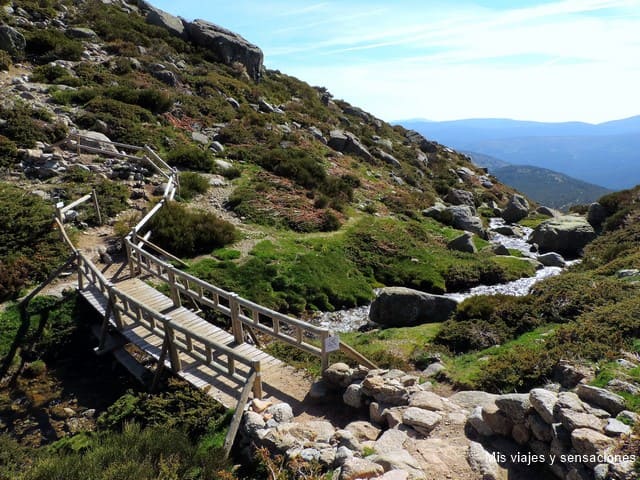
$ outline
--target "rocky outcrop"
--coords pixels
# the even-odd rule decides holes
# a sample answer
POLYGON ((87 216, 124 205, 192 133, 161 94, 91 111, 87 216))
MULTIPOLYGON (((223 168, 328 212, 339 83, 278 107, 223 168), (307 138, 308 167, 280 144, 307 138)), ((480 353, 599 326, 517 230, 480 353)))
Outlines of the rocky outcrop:
POLYGON ((402 287, 388 287, 383 289, 372 303, 369 315, 370 320, 378 324, 391 327, 413 326, 425 323, 440 322, 446 320, 457 307, 457 302, 444 296, 431 294, 402 287))
POLYGON ((185 22, 185 29, 191 42, 208 49, 215 56, 217 60, 228 65, 239 62, 246 68, 248 76, 257 81, 261 76, 263 61, 263 53, 260 48, 255 45, 250 43, 238 34, 214 24, 200 19, 190 22, 185 22))
POLYGON ((594 229, 599 230, 606 219, 608 214, 606 208, 599 203, 594 201, 589 207, 587 215, 587 221, 594 229))
POLYGON ((24 50, 26 46, 26 41, 24 36, 19 31, 12 27, 7 25, 0 25, 0 49, 4 50, 14 55, 18 54, 24 50))
POLYGON ((531 234, 528 241, 537 244, 541 252, 556 252, 566 257, 575 257, 579 255, 586 244, 593 240, 596 236, 595 232, 592 226, 582 217, 570 215, 565 215, 548 220, 540 224, 531 234))
POLYGON ((173 35, 180 37, 192 43, 208 49, 217 60, 227 65, 231 65, 237 62, 243 65, 251 78, 257 81, 261 77, 263 65, 263 53, 261 49, 236 33, 204 20, 198 19, 192 22, 181 19, 153 6, 145 0, 138 0, 138 6, 145 14, 147 23, 158 26, 165 29, 173 35))
POLYGON ((506 206, 502 213, 502 218, 508 223, 515 223, 526 217, 528 215, 529 207, 528 201, 522 196, 517 194, 514 194, 509 201, 506 206))
POLYGON ((328 141, 328 146, 339 152, 360 157, 369 162, 372 161, 372 156, 368 149, 366 148, 354 134, 340 130, 332 130, 330 133, 330 137, 328 141))
POLYGON ((423 215, 437 220, 458 229, 472 232, 483 238, 487 238, 487 233, 480 218, 475 213, 475 209, 467 205, 457 205, 446 207, 440 203, 422 211, 423 215))
POLYGON ((185 31, 185 25, 181 19, 151 5, 146 2, 138 2, 144 4, 144 7, 147 11, 146 18, 146 22, 152 25, 158 26, 167 30, 173 35, 186 39, 187 35, 185 31))
POLYGON ((561 268, 565 267, 566 263, 563 257, 559 254, 555 252, 551 252, 538 256, 537 259, 542 265, 552 267, 561 267, 561 268))
POLYGON ((456 189, 450 189, 445 198, 446 201, 454 205, 466 205, 471 207, 475 209, 475 202, 474 198, 473 193, 466 190, 456 189))
POLYGON ((419 133, 413 130, 408 130, 405 135, 409 143, 416 145, 422 152, 427 153, 433 153, 437 152, 438 144, 430 141, 425 138, 419 133))
POLYGON ((580 384, 576 392, 560 392, 539 388, 531 390, 528 394, 509 394, 496 396, 493 400, 475 408, 468 417, 467 426, 481 437, 507 437, 519 445, 518 449, 525 449, 543 457, 547 467, 559 478, 569 480, 575 479, 614 478, 606 476, 598 478, 596 470, 626 468, 611 454, 616 446, 618 437, 628 434, 631 429, 599 407, 607 406, 613 412, 617 412, 620 407, 618 396, 603 389, 580 384))

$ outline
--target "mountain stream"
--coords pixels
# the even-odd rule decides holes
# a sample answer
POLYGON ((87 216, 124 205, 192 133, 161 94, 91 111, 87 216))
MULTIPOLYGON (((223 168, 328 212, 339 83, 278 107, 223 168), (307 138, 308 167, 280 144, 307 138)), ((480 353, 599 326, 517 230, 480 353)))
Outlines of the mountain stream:
MULTIPOLYGON (((537 270, 535 276, 518 279, 510 282, 493 285, 480 285, 464 292, 447 293, 446 296, 460 302, 472 296, 501 294, 517 296, 525 296, 536 282, 549 277, 557 275, 563 270, 559 267, 544 267, 537 270)), ((329 312, 319 312, 310 320, 316 324, 339 332, 354 331, 368 323, 370 305, 329 312)), ((523 256, 535 259, 537 255, 529 251, 531 246, 526 240, 533 229, 518 226, 523 235, 509 236, 498 233, 494 230, 506 225, 501 218, 491 218, 489 225, 491 235, 490 242, 494 245, 500 244, 511 250, 515 249, 521 252, 523 256)), ((578 261, 568 261, 568 266, 578 261)))

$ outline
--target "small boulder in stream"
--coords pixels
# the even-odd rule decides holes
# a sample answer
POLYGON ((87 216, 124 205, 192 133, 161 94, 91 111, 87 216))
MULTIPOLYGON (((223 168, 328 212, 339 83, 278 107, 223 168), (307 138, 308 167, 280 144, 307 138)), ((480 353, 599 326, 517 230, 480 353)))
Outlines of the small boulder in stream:
POLYGON ((444 296, 431 294, 403 287, 388 287, 382 289, 377 298, 372 302, 369 314, 370 320, 378 324, 388 327, 402 327, 419 325, 424 323, 443 322, 457 309, 457 301, 444 296))

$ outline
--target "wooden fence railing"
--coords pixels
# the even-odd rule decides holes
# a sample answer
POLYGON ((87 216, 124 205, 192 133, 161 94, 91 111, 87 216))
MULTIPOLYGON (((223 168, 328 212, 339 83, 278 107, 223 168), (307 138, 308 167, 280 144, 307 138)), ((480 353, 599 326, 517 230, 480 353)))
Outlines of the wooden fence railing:
POLYGON ((78 268, 80 289, 84 288, 85 283, 97 288, 107 301, 102 328, 99 349, 104 345, 109 325, 113 326, 120 331, 140 326, 163 340, 162 359, 159 363, 164 364, 164 358, 168 354, 172 371, 179 372, 182 368, 179 353, 185 354, 217 372, 244 384, 253 372, 257 373, 252 387, 255 395, 260 399, 262 390, 260 375, 260 362, 246 357, 223 344, 199 335, 180 325, 169 316, 149 308, 116 287, 104 277, 98 268, 80 252, 78 258, 78 268), (245 369, 238 369, 236 365, 243 365, 245 369))

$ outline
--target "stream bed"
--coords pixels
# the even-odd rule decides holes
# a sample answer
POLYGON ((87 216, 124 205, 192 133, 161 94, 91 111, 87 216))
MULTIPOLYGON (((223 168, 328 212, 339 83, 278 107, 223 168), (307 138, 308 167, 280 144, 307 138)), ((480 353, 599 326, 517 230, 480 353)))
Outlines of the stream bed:
MULTIPOLYGON (((491 285, 480 285, 467 291, 447 293, 443 295, 460 302, 469 297, 480 295, 491 295, 502 294, 516 296, 525 296, 534 284, 543 279, 557 275, 564 269, 557 267, 544 267, 536 270, 536 275, 501 284, 491 285)), ((311 320, 314 324, 340 332, 354 331, 368 323, 370 305, 329 312, 318 312, 311 320)), ((535 259, 537 254, 530 252, 531 245, 526 241, 533 229, 526 227, 517 226, 522 231, 522 235, 516 236, 509 236, 498 233, 494 230, 505 225, 504 221, 500 218, 491 218, 489 224, 491 235, 490 242, 495 245, 500 244, 511 250, 519 250, 523 256, 535 259)), ((567 261, 567 266, 575 263, 579 260, 567 261)))

